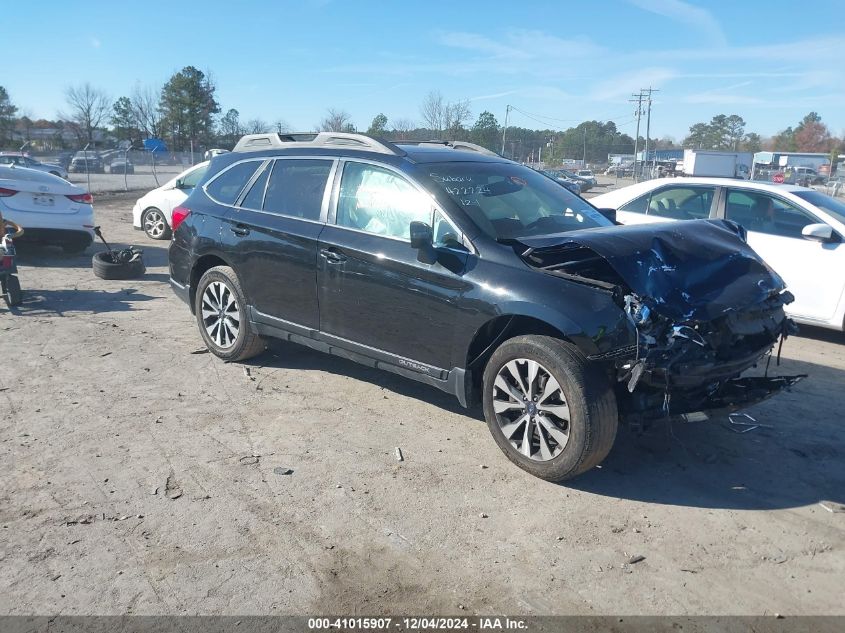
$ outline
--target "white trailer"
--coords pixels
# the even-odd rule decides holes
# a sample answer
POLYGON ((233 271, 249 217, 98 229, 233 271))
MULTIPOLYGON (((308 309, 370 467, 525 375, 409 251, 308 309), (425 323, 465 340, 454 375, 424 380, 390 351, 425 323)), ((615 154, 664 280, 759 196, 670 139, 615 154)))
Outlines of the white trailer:
POLYGON ((731 152, 704 150, 686 149, 684 152, 683 171, 684 176, 743 178, 748 178, 753 155, 749 152, 731 152))

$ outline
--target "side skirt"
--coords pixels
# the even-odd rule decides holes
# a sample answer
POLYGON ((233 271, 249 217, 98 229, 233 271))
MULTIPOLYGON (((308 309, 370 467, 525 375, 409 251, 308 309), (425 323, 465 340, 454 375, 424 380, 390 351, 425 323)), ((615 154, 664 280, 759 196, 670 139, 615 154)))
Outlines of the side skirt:
POLYGON ((262 313, 249 306, 248 311, 250 321, 256 332, 263 336, 267 336, 303 345, 315 350, 350 360, 366 366, 387 371, 437 388, 456 397, 462 406, 468 407, 470 380, 465 369, 454 367, 448 370, 422 363, 382 350, 364 345, 325 333, 262 313))

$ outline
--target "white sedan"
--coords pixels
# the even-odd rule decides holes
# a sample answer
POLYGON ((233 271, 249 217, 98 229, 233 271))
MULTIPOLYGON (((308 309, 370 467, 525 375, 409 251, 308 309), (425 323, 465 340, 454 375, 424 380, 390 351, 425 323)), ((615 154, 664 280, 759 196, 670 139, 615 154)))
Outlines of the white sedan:
POLYGON ((143 230, 149 238, 157 240, 169 239, 171 231, 171 218, 173 209, 183 203, 205 174, 209 163, 207 161, 198 164, 183 172, 163 185, 147 193, 136 202, 133 208, 133 225, 135 229, 143 230))
POLYGON ((718 178, 684 178, 670 180, 650 180, 594 197, 589 201, 597 207, 615 209, 619 223, 630 224, 706 218, 722 218, 734 221, 747 229, 747 243, 784 279, 796 300, 785 309, 797 322, 840 330, 845 328, 845 203, 818 191, 798 186, 718 178))
POLYGON ((68 174, 66 170, 58 164, 50 163, 44 163, 33 159, 25 154, 18 152, 0 152, 0 164, 11 165, 13 164, 18 166, 45 172, 68 180, 68 174))
POLYGON ((41 171, 14 166, 0 165, 0 214, 24 228, 24 236, 19 240, 60 246, 67 252, 75 253, 84 251, 93 241, 94 218, 91 194, 61 178, 41 171))

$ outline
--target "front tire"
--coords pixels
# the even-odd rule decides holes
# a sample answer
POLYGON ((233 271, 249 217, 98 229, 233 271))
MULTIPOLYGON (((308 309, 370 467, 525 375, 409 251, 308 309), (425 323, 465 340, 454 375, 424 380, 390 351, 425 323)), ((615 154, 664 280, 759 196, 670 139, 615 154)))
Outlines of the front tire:
POLYGON ((253 331, 246 312, 246 303, 240 283, 234 271, 229 266, 218 266, 210 269, 204 273, 198 285, 195 300, 195 313, 200 333, 206 345, 211 352, 223 360, 235 362, 242 361, 260 354, 266 347, 265 341, 253 331))
POLYGON ((150 239, 157 240, 161 240, 170 239, 171 231, 163 212, 157 208, 151 207, 143 212, 141 220, 141 224, 145 233, 150 239))
POLYGON ((608 454, 613 444, 618 424, 618 413, 615 397, 607 377, 573 346, 556 338, 532 335, 515 337, 505 342, 493 353, 485 369, 483 379, 483 406, 486 421, 495 441, 513 463, 537 477, 554 482, 566 481, 598 465, 608 454))

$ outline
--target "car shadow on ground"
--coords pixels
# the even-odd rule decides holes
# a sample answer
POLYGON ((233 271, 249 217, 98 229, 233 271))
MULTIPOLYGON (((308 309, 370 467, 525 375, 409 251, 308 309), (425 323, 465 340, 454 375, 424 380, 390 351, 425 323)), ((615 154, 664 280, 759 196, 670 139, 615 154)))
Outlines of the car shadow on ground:
POLYGON ((267 352, 243 364, 257 367, 294 369, 298 370, 307 369, 322 371, 370 383, 389 390, 399 395, 420 400, 450 412, 462 415, 483 422, 483 413, 480 406, 469 409, 462 408, 455 397, 436 388, 390 372, 365 366, 344 358, 316 351, 304 346, 279 340, 271 340, 267 352))
POLYGON ((67 313, 88 313, 97 314, 113 312, 138 311, 137 303, 161 298, 142 294, 134 288, 125 288, 117 291, 82 289, 52 290, 40 289, 28 289, 23 287, 23 302, 18 306, 9 308, 9 312, 17 316, 37 316, 54 315, 63 316, 67 313))
MULTIPOLYGON (((613 449, 600 468, 593 469, 563 486, 599 495, 667 505, 745 510, 800 507, 826 500, 845 504, 845 432, 837 422, 845 397, 837 387, 845 382, 845 372, 834 368, 785 359, 779 368, 772 362, 772 375, 805 373, 811 376, 788 393, 781 394, 749 410, 758 421, 773 428, 761 427, 745 433, 736 433, 746 427, 732 427, 725 417, 691 423, 657 421, 641 435, 621 426, 613 449)), ((454 397, 422 383, 290 343, 273 341, 265 354, 253 360, 252 365, 267 368, 309 369, 329 372, 370 383, 484 424, 482 408, 463 409, 454 397)))
MULTIPOLYGON (((94 243, 81 253, 68 254, 59 247, 24 243, 16 243, 16 263, 21 266, 61 268, 78 268, 91 267, 93 255, 97 252, 106 250, 102 243, 94 243)), ((133 244, 142 249, 144 262, 147 267, 168 266, 168 251, 167 247, 151 245, 148 240, 133 244)), ((118 242, 108 242, 113 250, 120 250, 130 245, 118 242)))
POLYGON ((803 325, 799 325, 799 333, 795 336, 799 338, 805 338, 835 344, 845 345, 845 332, 815 326, 803 325))
POLYGON ((845 503, 845 431, 839 422, 845 398, 841 385, 845 383, 845 372, 829 367, 793 360, 785 360, 773 374, 807 373, 809 377, 794 388, 748 410, 757 421, 768 426, 738 433, 750 427, 732 426, 726 417, 691 423, 659 421, 641 436, 621 427, 612 451, 599 469, 592 469, 566 486, 604 496, 677 506, 747 510, 799 507, 826 501, 845 503))

